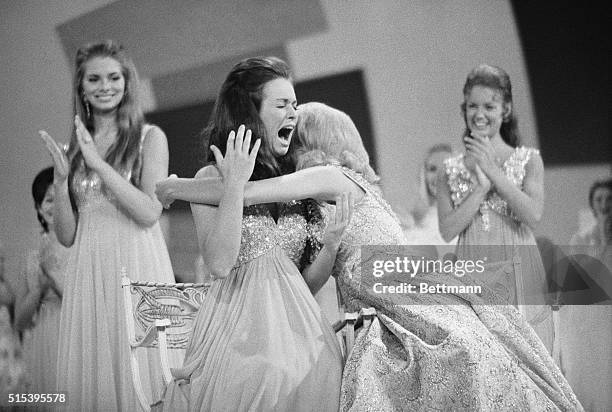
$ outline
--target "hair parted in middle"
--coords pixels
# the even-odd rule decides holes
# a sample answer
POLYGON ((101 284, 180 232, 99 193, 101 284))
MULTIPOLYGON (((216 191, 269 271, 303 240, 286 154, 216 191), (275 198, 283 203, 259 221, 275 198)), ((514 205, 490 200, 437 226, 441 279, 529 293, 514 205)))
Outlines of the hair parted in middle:
POLYGON ((262 140, 251 180, 258 180, 276 176, 293 170, 290 152, 281 158, 276 158, 269 145, 266 138, 266 129, 259 115, 263 98, 263 88, 269 82, 279 78, 283 78, 292 81, 292 76, 288 65, 282 60, 276 57, 255 57, 245 59, 237 63, 230 71, 220 89, 208 124, 202 133, 207 162, 214 162, 214 156, 209 147, 214 144, 221 152, 225 154, 228 135, 233 130, 237 130, 240 125, 244 124, 246 129, 250 129, 252 133, 252 146, 258 138, 262 140))
MULTIPOLYGON (((76 54, 75 64, 76 68, 73 85, 74 114, 79 116, 89 131, 94 132, 93 117, 88 113, 83 95, 83 81, 85 74, 87 62, 95 58, 111 58, 117 61, 121 67, 121 71, 125 81, 124 95, 117 109, 116 120, 118 128, 117 139, 109 149, 105 159, 116 170, 125 173, 130 176, 130 180, 135 186, 139 186, 140 182, 141 161, 140 156, 141 135, 144 122, 144 118, 139 99, 139 78, 135 66, 121 45, 111 40, 105 40, 80 47, 76 54)), ((76 138, 76 128, 73 128, 70 144, 67 154, 71 164, 71 174, 84 163, 76 138)))
POLYGON ((353 121, 346 113, 319 102, 302 103, 298 108, 298 119, 295 133, 297 137, 295 153, 297 170, 313 166, 333 164, 344 166, 362 174, 366 180, 372 183, 378 182, 379 178, 370 165, 370 160, 360 135, 353 121))

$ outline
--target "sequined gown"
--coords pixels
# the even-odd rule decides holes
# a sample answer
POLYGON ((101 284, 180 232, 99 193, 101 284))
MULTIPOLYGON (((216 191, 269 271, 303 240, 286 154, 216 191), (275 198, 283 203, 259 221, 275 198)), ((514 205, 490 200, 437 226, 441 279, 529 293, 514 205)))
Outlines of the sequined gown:
MULTIPOLYGON (((30 383, 30 391, 40 393, 55 392, 57 375, 57 361, 59 334, 61 306, 61 297, 50 287, 41 298, 41 303, 33 319, 33 326, 24 332, 24 350, 28 368, 28 379, 30 383)), ((28 256, 26 270, 30 273, 35 273, 34 278, 38 278, 43 267, 48 276, 52 278, 59 289, 63 291, 64 278, 70 250, 62 246, 58 241, 54 233, 45 233, 42 237, 39 250, 31 252, 28 256)))
POLYGON ((182 368, 174 371, 175 377, 191 380, 187 386, 179 381, 170 387, 164 405, 165 410, 216 411, 337 411, 342 369, 342 355, 336 338, 298 270, 297 265, 316 225, 304 219, 302 202, 291 202, 282 206, 277 224, 265 206, 258 205, 246 207, 243 213, 241 243, 236 265, 226 278, 215 280, 205 298, 196 319, 193 334, 182 368), (176 392, 179 383, 182 393, 176 392))
MULTIPOLYGON (((144 227, 135 222, 106 190, 99 176, 80 168, 75 173, 71 183, 78 211, 78 226, 66 274, 60 325, 60 336, 58 364, 58 389, 68 392, 69 403, 60 410, 89 411, 99 410, 136 411, 139 407, 132 380, 121 280, 122 268, 132 279, 145 281, 174 282, 174 277, 166 245, 158 222, 150 227, 144 227)), ((153 348, 140 359, 141 380, 147 393, 150 382, 157 399, 161 396, 162 382, 159 355, 153 348)), ((143 129, 143 141, 150 126, 143 129)))
MULTIPOLYGON (((507 272, 502 278, 490 279, 480 279, 507 297, 508 303, 516 305, 538 334, 547 348, 552 354, 554 335, 551 310, 547 302, 548 287, 544 268, 534 235, 530 228, 515 216, 506 201, 493 190, 487 196, 469 225, 459 236, 456 255, 460 259, 480 259, 486 256, 489 266, 504 261, 512 261, 515 269, 507 272)), ((464 164, 463 154, 445 160, 445 170, 454 206, 458 207, 471 191, 473 184, 471 174, 464 164)), ((533 148, 517 147, 509 158, 502 164, 502 169, 508 179, 518 188, 522 188, 526 165, 533 156, 539 156, 539 151, 533 148)))
MULTIPOLYGON (((351 221, 342 240, 334 271, 345 308, 350 312, 373 306, 378 314, 370 326, 360 329, 344 370, 341 394, 341 411, 508 411, 583 410, 570 388, 537 336, 514 307, 507 305, 485 305, 474 295, 469 302, 464 296, 445 294, 374 293, 374 283, 379 280, 361 273, 361 245, 386 245, 390 249, 405 242, 402 230, 392 210, 376 189, 359 174, 343 167, 343 173, 365 191, 364 198, 356 204, 351 221)), ((439 282, 441 274, 419 274, 419 280, 431 284, 439 282)), ((392 285, 405 281, 405 274, 395 277, 385 277, 385 283, 392 285)), ((469 278, 445 277, 448 284, 455 280, 469 285, 469 278)))

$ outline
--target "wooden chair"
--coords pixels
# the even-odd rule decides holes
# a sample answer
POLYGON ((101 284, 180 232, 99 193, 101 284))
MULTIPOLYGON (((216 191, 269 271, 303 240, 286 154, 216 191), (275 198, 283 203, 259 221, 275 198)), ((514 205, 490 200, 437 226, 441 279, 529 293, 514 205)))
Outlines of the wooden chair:
POLYGON ((139 365, 136 355, 141 348, 158 348, 162 372, 165 385, 169 384, 173 379, 170 369, 168 351, 186 348, 192 332, 193 324, 196 314, 210 285, 202 283, 161 283, 132 281, 123 270, 122 277, 122 285, 124 297, 126 322, 131 356, 131 367, 133 383, 140 405, 144 411, 150 411, 152 407, 160 405, 162 400, 155 400, 145 394, 141 381, 139 365))
POLYGON ((360 327, 368 327, 376 315, 376 309, 369 307, 371 308, 362 308, 359 313, 355 312, 345 312, 340 320, 339 320, 332 325, 335 333, 341 333, 342 339, 344 346, 344 360, 348 359, 354 345, 356 336, 357 329, 360 327))

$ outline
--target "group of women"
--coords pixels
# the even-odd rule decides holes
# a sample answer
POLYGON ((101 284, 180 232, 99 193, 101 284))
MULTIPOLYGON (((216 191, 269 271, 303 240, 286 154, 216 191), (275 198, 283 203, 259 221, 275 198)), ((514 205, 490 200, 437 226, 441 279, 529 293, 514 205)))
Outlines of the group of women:
MULTIPOLYGON (((61 303, 55 388, 68 391, 69 410, 136 410, 137 403, 131 380, 119 276, 124 267, 133 279, 172 282, 174 278, 158 221, 163 207, 178 199, 190 201, 201 254, 214 280, 202 303, 182 366, 174 370, 175 380, 165 391, 164 408, 213 411, 286 410, 581 410, 581 406, 549 354, 546 305, 524 299, 527 288, 544 286, 536 255, 522 254, 523 274, 517 284, 526 286, 502 301, 487 276, 446 279, 460 285, 480 284, 485 290, 481 295, 374 294, 371 278, 361 273, 360 247, 370 245, 406 245, 408 241, 394 212, 385 200, 356 127, 346 114, 319 102, 298 105, 288 65, 277 58, 248 58, 233 66, 222 86, 204 134, 209 164, 192 179, 168 177, 168 147, 162 130, 145 124, 139 107, 136 69, 121 47, 109 41, 86 46, 77 53, 74 87, 74 130, 66 151, 44 132, 40 132, 55 165, 37 210, 46 233, 39 259, 42 273, 22 295, 61 303), (351 311, 373 306, 377 319, 360 330, 354 347, 346 360, 330 325, 312 295, 334 276, 344 308, 351 311), (62 280, 46 255, 67 256, 62 280)), ((514 245, 536 245, 529 227, 542 213, 542 161, 537 151, 518 145, 509 77, 502 69, 482 64, 470 73, 464 89, 465 155, 448 158, 438 176, 437 194, 441 235, 448 240, 459 235, 458 254, 466 259, 482 252, 475 245, 504 245, 495 260, 514 258, 514 245)), ((162 394, 160 373, 153 353, 140 360, 152 393, 162 394)), ((422 273, 419 281, 436 283, 439 273, 422 273)), ((23 323, 32 318, 32 307, 23 307, 23 323)), ((404 282, 400 276, 390 277, 389 284, 404 282)))

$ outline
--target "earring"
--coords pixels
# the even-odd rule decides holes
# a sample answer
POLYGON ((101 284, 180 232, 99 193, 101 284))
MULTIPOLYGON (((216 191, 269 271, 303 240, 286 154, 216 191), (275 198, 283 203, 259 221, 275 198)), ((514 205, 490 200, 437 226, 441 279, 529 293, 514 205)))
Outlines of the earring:
POLYGON ((90 108, 89 102, 86 99, 85 102, 85 106, 87 114, 87 118, 89 119, 91 117, 90 108))

